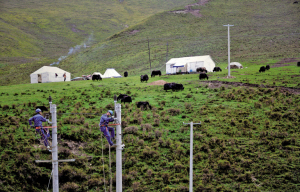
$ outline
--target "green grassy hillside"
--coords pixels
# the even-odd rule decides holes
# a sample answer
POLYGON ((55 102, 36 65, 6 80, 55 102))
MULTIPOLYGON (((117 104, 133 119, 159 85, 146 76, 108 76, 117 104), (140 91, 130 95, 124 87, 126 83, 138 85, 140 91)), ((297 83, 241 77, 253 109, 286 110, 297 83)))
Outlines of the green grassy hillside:
POLYGON ((77 45, 81 47, 81 51, 85 49, 82 45, 90 46, 128 27, 136 24, 142 20, 156 13, 193 2, 192 0, 167 0, 162 2, 157 0, 150 0, 144 1, 140 0, 126 1, 126 0, 121 3, 117 0, 105 0, 97 1, 93 0, 87 1, 68 0, 58 1, 33 1, 29 0, 19 1, 13 0, 11 1, 5 0, 0 1, 0 59, 1 75, 1 85, 6 84, 14 84, 26 80, 29 74, 43 65, 47 65, 57 61, 59 57, 68 55, 69 49, 77 45), (16 81, 11 78, 13 73, 23 77, 16 81), (19 64, 26 64, 24 68, 19 64))
POLYGON ((67 55, 70 48, 76 45, 81 45, 81 51, 71 55, 62 62, 58 66, 71 72, 73 77, 97 71, 104 72, 107 67, 114 67, 122 74, 126 69, 131 74, 142 74, 150 71, 148 48, 148 38, 150 43, 150 53, 152 69, 164 69, 164 63, 168 58, 210 54, 217 64, 227 62, 227 28, 222 25, 229 24, 236 25, 231 30, 231 61, 238 61, 247 64, 264 64, 269 61, 277 62, 284 58, 295 58, 295 61, 299 61, 299 5, 290 0, 258 1, 243 2, 239 0, 225 1, 215 0, 207 2, 198 6, 192 6, 189 10, 184 6, 197 1, 141 1, 139 0, 120 3, 116 1, 103 2, 71 1, 62 1, 32 3, 25 1, 18 3, 11 1, 2 2, 1 11, 1 22, 3 26, 1 32, 2 55, 0 63, 0 84, 4 85, 30 82, 29 74, 40 67, 57 61, 59 57, 67 55), (82 48, 84 42, 88 44, 89 40, 97 44, 86 48, 82 48), (189 12, 196 11, 200 12, 194 15, 189 12), (183 14, 175 11, 184 11, 189 13, 183 14), (168 57, 166 56, 168 43, 168 57))
MULTIPOLYGON (((162 85, 151 85, 140 83, 138 75, 126 78, 104 79, 100 82, 82 81, 4 86, 0 87, 0 176, 2 191, 37 191, 46 190, 51 172, 51 164, 35 164, 34 159, 50 159, 51 156, 40 143, 34 132, 28 125, 28 120, 33 114, 35 106, 48 105, 47 98, 51 95, 57 107, 58 120, 59 159, 76 158, 75 163, 60 163, 59 168, 60 191, 103 191, 109 184, 108 146, 105 140, 102 142, 98 126, 100 115, 113 107, 113 96, 121 93, 131 95, 134 103, 122 104, 122 119, 123 141, 126 146, 123 152, 123 192, 148 191, 188 191, 189 167, 189 126, 184 126, 183 122, 202 122, 194 127, 194 191, 299 191, 300 149, 298 126, 300 116, 299 95, 300 89, 296 87, 300 77, 296 74, 299 68, 292 66, 273 68, 264 73, 259 73, 257 65, 246 68, 232 71, 234 79, 223 79, 227 72, 209 73, 209 80, 219 80, 226 83, 243 81, 259 85, 258 87, 240 86, 232 86, 228 84, 207 83, 199 80, 197 74, 165 76, 150 78, 149 83, 159 80, 170 82, 182 83, 186 89, 176 92, 165 92, 162 85), (136 108, 136 101, 149 101, 153 110, 136 108), (102 145, 104 149, 105 186, 102 159, 102 145), (285 85, 295 88, 288 91, 279 86, 285 85)), ((115 186, 115 151, 112 151, 112 166, 113 186, 115 186)))
MULTIPOLYGON (((200 55, 210 55, 218 63, 227 63, 227 27, 222 26, 229 23, 234 25, 231 29, 231 61, 243 62, 248 65, 253 64, 263 64, 272 59, 274 63, 284 58, 296 58, 299 62, 299 24, 298 20, 299 16, 299 5, 294 4, 290 1, 283 1, 279 0, 275 1, 251 1, 243 2, 239 0, 225 1, 215 0, 209 2, 203 6, 194 6, 193 9, 200 9, 201 17, 197 17, 189 13, 186 14, 174 13, 175 10, 159 13, 145 20, 139 24, 126 29, 112 36, 106 41, 83 52, 73 56, 64 61, 60 66, 70 71, 75 76, 94 71, 104 72, 107 67, 114 67, 118 71, 122 73, 126 70, 133 74, 142 74, 150 71, 150 67, 148 49, 148 37, 150 42, 150 52, 152 69, 160 69, 165 70, 164 65, 167 59, 174 57, 182 57, 200 55), (167 55, 167 43, 168 45, 168 58, 167 55)), ((177 11, 186 9, 183 7, 177 11)))

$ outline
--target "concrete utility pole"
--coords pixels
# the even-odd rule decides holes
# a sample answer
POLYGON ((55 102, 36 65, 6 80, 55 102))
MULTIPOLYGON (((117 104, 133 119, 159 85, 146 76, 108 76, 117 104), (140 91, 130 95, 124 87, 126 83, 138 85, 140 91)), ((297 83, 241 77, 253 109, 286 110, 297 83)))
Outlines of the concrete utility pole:
POLYGON ((148 48, 149 56, 150 70, 150 75, 151 73, 151 63, 150 52, 149 39, 150 38, 147 38, 148 42, 148 48))
POLYGON ((201 124, 201 122, 199 123, 194 123, 192 122, 188 123, 184 123, 183 121, 183 124, 190 124, 190 169, 189 184, 189 192, 193 192, 193 125, 196 124, 201 124))
POLYGON ((166 58, 166 64, 168 61, 168 43, 167 41, 167 45, 166 58))
POLYGON ((52 100, 51 96, 49 96, 49 100, 51 117, 52 123, 51 121, 52 127, 52 160, 37 160, 34 162, 39 163, 44 163, 48 162, 52 163, 53 179, 53 192, 59 192, 59 183, 58 164, 60 162, 74 162, 75 160, 76 159, 58 160, 58 155, 57 136, 57 126, 56 109, 56 105, 54 104, 52 104, 52 100))
POLYGON ((117 101, 117 97, 115 94, 114 98, 115 106, 115 120, 117 121, 116 130, 116 169, 116 192, 122 192, 122 150, 123 150, 125 145, 123 143, 122 145, 122 141, 121 122, 121 104, 118 104, 117 101))
POLYGON ((228 27, 228 77, 230 77, 230 27, 235 25, 231 25, 227 24, 229 25, 222 25, 228 27))

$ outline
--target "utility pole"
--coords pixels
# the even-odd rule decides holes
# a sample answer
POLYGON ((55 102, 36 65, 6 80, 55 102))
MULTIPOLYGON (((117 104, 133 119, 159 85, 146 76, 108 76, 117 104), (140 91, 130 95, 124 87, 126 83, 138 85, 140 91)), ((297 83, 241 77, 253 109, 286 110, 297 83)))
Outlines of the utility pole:
POLYGON ((115 108, 115 112, 116 128, 116 167, 116 192, 122 192, 122 150, 123 150, 125 145, 123 143, 122 145, 122 141, 121 122, 121 104, 118 104, 117 101, 117 97, 115 94, 114 98, 115 108))
POLYGON ((228 27, 228 77, 230 77, 230 27, 235 25, 231 25, 227 24, 229 25, 222 25, 228 27))
POLYGON ((168 43, 167 41, 167 46, 166 59, 166 64, 168 61, 168 43))
POLYGON ((148 39, 148 49, 149 55, 150 69, 150 75, 151 73, 151 65, 150 52, 149 39, 150 38, 146 38, 148 39))
POLYGON ((39 163, 48 163, 48 162, 52 163, 53 181, 53 192, 59 192, 59 183, 58 164, 60 162, 73 162, 76 160, 74 159, 58 160, 58 155, 57 136, 57 126, 56 109, 56 105, 54 104, 52 104, 52 100, 51 96, 49 96, 49 100, 51 117, 52 122, 50 122, 52 126, 52 160, 37 160, 34 162, 39 163))
POLYGON ((196 124, 201 124, 201 122, 199 123, 194 123, 192 122, 188 123, 184 123, 183 121, 183 124, 190 124, 190 168, 189 183, 189 192, 193 192, 193 125, 196 124))

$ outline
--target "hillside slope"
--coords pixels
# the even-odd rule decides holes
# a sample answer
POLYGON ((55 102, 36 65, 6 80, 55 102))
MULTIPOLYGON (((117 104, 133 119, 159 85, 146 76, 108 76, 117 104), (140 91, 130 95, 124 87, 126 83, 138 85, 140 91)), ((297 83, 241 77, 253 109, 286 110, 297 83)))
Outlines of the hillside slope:
POLYGON ((93 0, 86 0, 80 1, 76 0, 48 1, 26 0, 22 1, 12 0, 2 0, 0 4, 0 65, 1 71, 6 73, 1 73, 1 84, 11 84, 20 82, 21 78, 15 82, 11 75, 16 73, 27 78, 30 73, 41 66, 57 62, 60 57, 72 54, 69 49, 73 48, 74 53, 79 50, 81 51, 90 46, 128 27, 136 24, 142 20, 156 13, 192 2, 192 0, 167 0, 162 2, 158 0, 149 0, 145 1, 139 0, 124 1, 121 3, 117 0, 103 0, 99 1, 93 0), (26 67, 19 69, 19 64, 26 64, 26 67))
MULTIPOLYGON (((194 191, 299 191, 300 165, 300 137, 299 133, 300 107, 299 86, 296 94, 284 88, 275 86, 266 88, 257 79, 267 78, 267 84, 275 78, 276 84, 297 84, 300 78, 297 74, 300 69, 296 65, 271 69, 263 74, 249 67, 233 73, 238 79, 247 78, 260 86, 225 84, 229 79, 219 79, 223 84, 208 83, 199 80, 197 74, 185 75, 174 75, 151 78, 148 83, 160 80, 184 84, 184 91, 164 91, 162 85, 151 85, 140 82, 137 76, 125 78, 104 79, 100 82, 81 81, 4 86, 0 86, 0 175, 1 191, 46 191, 51 173, 51 163, 35 163, 36 159, 47 160, 51 159, 51 155, 40 142, 39 137, 28 125, 28 120, 33 114, 36 106, 49 106, 47 98, 51 95, 53 104, 57 104, 58 137, 59 159, 76 159, 75 163, 59 163, 59 173, 60 191, 105 191, 109 185, 109 158, 108 145, 98 127, 100 115, 113 108, 113 95, 127 94, 133 97, 133 103, 122 104, 122 124, 124 149, 122 158, 123 162, 123 192, 154 191, 185 192, 189 189, 189 159, 190 127, 182 122, 201 122, 201 125, 194 125, 194 191), (148 101, 153 109, 136 108, 136 101, 148 101), (104 153, 104 165, 102 161, 102 146, 104 153)), ((115 190, 115 150, 111 150, 113 190, 115 190)), ((226 71, 211 74, 213 80, 226 75, 226 71)))
POLYGON ((299 53, 300 47, 299 43, 300 31, 299 23, 300 9, 299 5, 287 0, 283 1, 281 0, 251 1, 243 2, 239 0, 226 1, 216 0, 206 2, 204 5, 188 6, 157 14, 145 20, 139 24, 126 29, 112 36, 104 42, 100 43, 85 51, 71 57, 64 61, 60 66, 72 72, 75 76, 96 71, 104 72, 107 67, 113 67, 121 73, 126 70, 133 74, 142 74, 150 71, 150 67, 148 47, 148 38, 149 42, 152 69, 160 69, 164 70, 164 64, 166 60, 175 57, 184 57, 194 55, 211 55, 214 60, 218 63, 227 62, 227 27, 222 26, 228 24, 235 25, 230 28, 231 40, 231 61, 236 61, 249 64, 262 64, 267 60, 273 60, 274 63, 283 58, 295 58, 299 61, 299 53), (199 11, 197 15, 189 13, 194 10, 199 11))

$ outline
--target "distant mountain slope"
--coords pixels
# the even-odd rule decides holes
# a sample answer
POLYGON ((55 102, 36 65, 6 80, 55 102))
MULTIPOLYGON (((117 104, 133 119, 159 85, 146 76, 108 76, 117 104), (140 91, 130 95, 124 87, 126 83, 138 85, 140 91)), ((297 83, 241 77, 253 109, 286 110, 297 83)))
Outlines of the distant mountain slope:
MULTIPOLYGON (((10 14, 6 17, 1 16, 2 22, 7 22, 8 18, 12 18, 6 28, 16 29, 17 37, 24 35, 23 46, 31 49, 20 50, 18 46, 1 46, 4 51, 16 54, 5 54, 0 57, 0 81, 2 85, 29 82, 29 74, 41 66, 56 62, 59 57, 69 56, 57 66, 71 72, 73 76, 78 76, 96 71, 104 72, 107 67, 114 67, 121 73, 126 70, 133 74, 142 74, 150 71, 148 44, 149 39, 150 54, 152 69, 164 69, 164 64, 167 58, 210 54, 217 63, 227 62, 227 28, 223 26, 229 23, 234 25, 231 29, 231 61, 242 61, 255 63, 270 59, 278 60, 287 57, 299 57, 300 46, 298 42, 300 36, 299 17, 300 6, 289 0, 243 1, 238 0, 224 1, 219 0, 185 1, 136 1, 125 1, 121 4, 117 1, 64 1, 32 5, 31 11, 25 12, 24 16, 10 14), (75 44, 82 48, 85 43, 86 47, 77 53, 68 55, 68 51, 72 47, 76 50, 75 44), (29 21, 19 22, 19 18, 35 18, 29 21), (44 19, 36 19, 41 15, 52 15, 44 19), (18 77, 12 79, 12 74, 18 73, 18 77), (27 63, 22 65, 10 65, 17 63, 27 63), (28 17, 29 13, 35 16, 28 17), (27 30, 17 31, 22 28, 27 30), (31 25, 35 27, 26 28, 31 25)), ((13 10, 21 10, 22 6, 13 7, 13 3, 6 1, 5 8, 1 8, 1 15, 6 15, 13 10)), ((7 38, 1 38, 1 43, 17 41, 13 39, 11 30, 5 34, 7 38)), ((26 0, 26 6, 31 5, 26 0)))
POLYGON ((153 14, 194 1, 190 0, 166 0, 162 1, 156 0, 126 0, 121 3, 117 0, 103 0, 99 1, 93 0, 60 0, 48 1, 26 0, 21 1, 13 0, 0 0, 0 65, 25 63, 48 58, 57 60, 61 55, 66 55, 69 48, 85 43, 91 44, 96 43, 125 28, 133 25, 153 14))
POLYGON ((288 57, 299 57, 300 44, 299 43, 300 32, 299 19, 300 15, 298 4, 293 4, 293 1, 272 0, 260 1, 247 1, 233 0, 229 1, 213 0, 205 4, 192 6, 187 5, 181 8, 157 14, 145 20, 139 24, 126 29, 112 36, 106 41, 87 50, 71 57, 64 61, 60 66, 72 72, 74 76, 95 71, 104 72, 107 67, 114 67, 117 71, 122 72, 126 70, 133 74, 142 74, 150 71, 148 44, 149 39, 150 54, 152 69, 160 69, 164 70, 164 62, 172 57, 182 57, 194 55, 211 55, 216 62, 227 62, 227 27, 222 26, 228 24, 235 25, 230 28, 231 36, 231 61, 240 61, 257 63, 267 59, 272 59, 276 60, 288 57))

